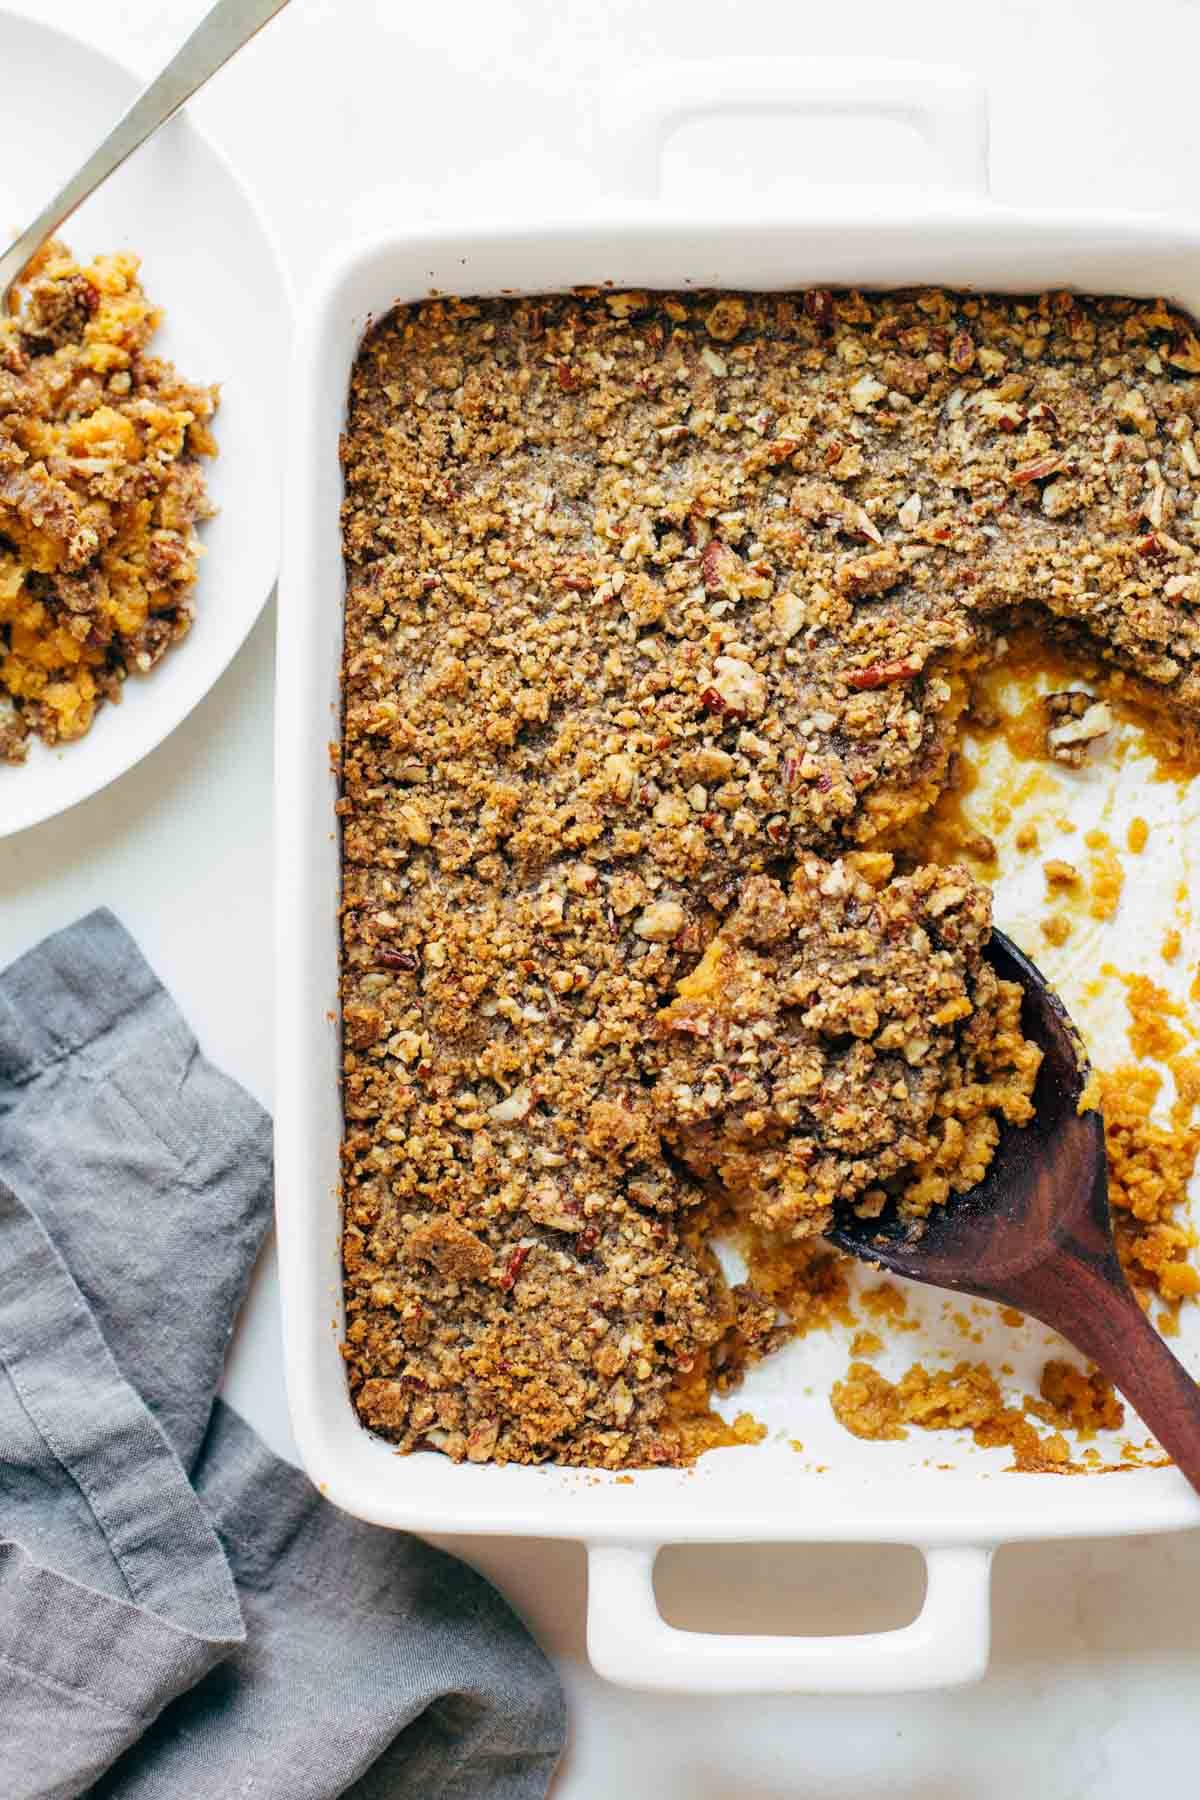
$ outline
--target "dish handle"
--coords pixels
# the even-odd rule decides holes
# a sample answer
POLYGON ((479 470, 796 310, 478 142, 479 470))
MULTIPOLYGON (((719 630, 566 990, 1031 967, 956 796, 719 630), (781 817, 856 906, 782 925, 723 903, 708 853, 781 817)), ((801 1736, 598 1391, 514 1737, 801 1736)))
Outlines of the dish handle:
POLYGON ((948 66, 877 59, 843 59, 735 57, 653 65, 624 79, 618 92, 606 98, 603 115, 605 170, 630 193, 650 202, 659 197, 663 145, 673 130, 695 119, 733 113, 881 117, 908 125, 925 139, 942 166, 944 187, 982 200, 988 195, 988 109, 985 89, 970 73, 948 66))
POLYGON ((592 1543, 588 1547, 587 1647, 595 1672, 621 1686, 658 1691, 717 1694, 760 1693, 859 1694, 915 1691, 963 1685, 982 1678, 987 1666, 990 1636, 990 1548, 979 1546, 925 1547, 926 1593, 919 1615, 907 1626, 878 1633, 821 1637, 732 1635, 686 1631, 670 1626, 659 1613, 652 1579, 659 1546, 592 1543))

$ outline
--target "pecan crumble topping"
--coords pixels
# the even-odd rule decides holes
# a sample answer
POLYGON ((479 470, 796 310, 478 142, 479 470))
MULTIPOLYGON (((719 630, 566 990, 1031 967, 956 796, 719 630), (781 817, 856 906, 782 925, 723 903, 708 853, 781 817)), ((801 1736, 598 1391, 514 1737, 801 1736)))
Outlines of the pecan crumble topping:
POLYGON ((982 1179, 999 1138, 999 1118, 1026 1124, 1041 1053, 1020 1033, 1020 987, 1000 980, 981 956, 991 925, 989 896, 962 867, 925 866, 893 880, 891 856, 861 852, 830 864, 806 854, 797 861, 788 893, 768 877, 749 877, 738 907, 657 1020, 666 1043, 653 1099, 661 1135, 700 1179, 718 1180, 764 1230, 796 1236, 826 1229, 839 1202, 871 1217, 899 1187, 901 1212, 918 1216, 982 1179))
MULTIPOLYGON (((988 896, 968 874, 903 851, 950 777, 960 718, 1012 622, 1024 617, 1139 676, 1181 712, 1200 705, 1200 622, 1193 577, 1200 512, 1196 382, 1200 348, 1189 320, 1158 301, 817 292, 782 295, 599 293, 400 307, 369 332, 355 367, 343 446, 347 583, 342 764, 346 1347, 352 1392, 362 1420, 406 1448, 431 1444, 458 1458, 624 1465, 679 1462, 687 1453, 671 1397, 721 1363, 731 1332, 769 1344, 774 1310, 747 1288, 727 1290, 704 1231, 714 1185, 733 1185, 759 1230, 785 1239, 818 1231, 835 1204, 875 1205, 894 1187, 917 1212, 979 1178, 1002 1118, 1027 1112, 1037 1054, 1021 1037, 1015 998, 980 959, 990 926, 988 896)), ((1064 760, 1080 760, 1108 723, 1072 696, 1043 725, 1064 760)))

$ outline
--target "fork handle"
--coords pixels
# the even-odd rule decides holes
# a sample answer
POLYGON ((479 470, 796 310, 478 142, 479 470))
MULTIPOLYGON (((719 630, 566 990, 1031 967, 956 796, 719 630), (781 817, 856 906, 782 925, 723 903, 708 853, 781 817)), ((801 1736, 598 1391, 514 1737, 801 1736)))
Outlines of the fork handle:
POLYGON ((218 0, 162 72, 149 84, 86 162, 0 259, 0 302, 41 246, 92 192, 189 99, 240 48, 286 4, 288 0, 218 0))
POLYGON ((1149 1321, 1125 1280, 1114 1255, 1077 1252, 1065 1246, 1036 1269, 1023 1275, 1020 1296, 1012 1302, 1052 1326, 1102 1370, 1137 1412, 1192 1485, 1200 1492, 1200 1387, 1149 1321))

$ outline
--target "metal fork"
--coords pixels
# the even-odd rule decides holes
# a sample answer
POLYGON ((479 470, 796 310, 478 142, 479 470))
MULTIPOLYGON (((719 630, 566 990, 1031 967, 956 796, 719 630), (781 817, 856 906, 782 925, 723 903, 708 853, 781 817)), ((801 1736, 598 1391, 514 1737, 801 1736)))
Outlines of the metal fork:
POLYGON ((0 257, 0 315, 9 308, 12 287, 43 244, 89 195, 170 117, 286 4, 288 0, 218 0, 157 78, 149 84, 97 149, 15 242, 0 257))

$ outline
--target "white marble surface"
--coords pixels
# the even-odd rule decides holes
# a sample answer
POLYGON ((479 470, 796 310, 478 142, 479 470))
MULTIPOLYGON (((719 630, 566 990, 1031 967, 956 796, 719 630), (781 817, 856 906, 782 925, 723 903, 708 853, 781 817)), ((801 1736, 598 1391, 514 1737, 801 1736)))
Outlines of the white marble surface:
MULTIPOLYGON (((1005 200, 1195 209, 1195 83, 1200 36, 1197 0, 995 0, 987 7, 956 0, 861 0, 852 8, 767 0, 475 0, 425 8, 395 0, 297 0, 196 105, 197 114, 247 173, 272 213, 294 280, 303 285, 333 240, 383 214, 406 222, 512 210, 514 193, 534 216, 589 208, 602 198, 604 105, 635 63, 725 51, 882 54, 954 61, 983 75, 992 93, 994 191, 1005 200)), ((1151 1772, 1193 1788, 1200 1661, 1200 1534, 1136 1541, 1006 1549, 996 1562, 994 1667, 981 1687, 948 1694, 864 1701, 656 1699, 610 1689, 590 1675, 582 1650, 583 1554, 569 1545, 446 1539, 492 1575, 559 1658, 571 1697, 572 1739, 555 1800, 781 1800, 819 1794, 831 1800, 1127 1800, 1151 1772)), ((210 1054, 270 1104, 271 613, 267 614, 216 691, 156 755, 89 804, 0 846, 0 960, 102 901, 122 915, 184 1007, 210 1054)), ((914 1565, 903 1553, 752 1550, 668 1552, 660 1566, 660 1595, 676 1622, 720 1629, 865 1629, 902 1621, 916 1606, 914 1565)), ((201 10, 199 0, 15 0, 150 72, 201 10)), ((231 1366, 230 1393, 279 1451, 290 1449, 277 1342, 274 1276, 265 1258, 231 1366)), ((767 143, 696 130, 671 162, 671 180, 713 188, 750 179, 767 143)), ((772 137, 775 167, 803 181, 813 139, 772 137)))

